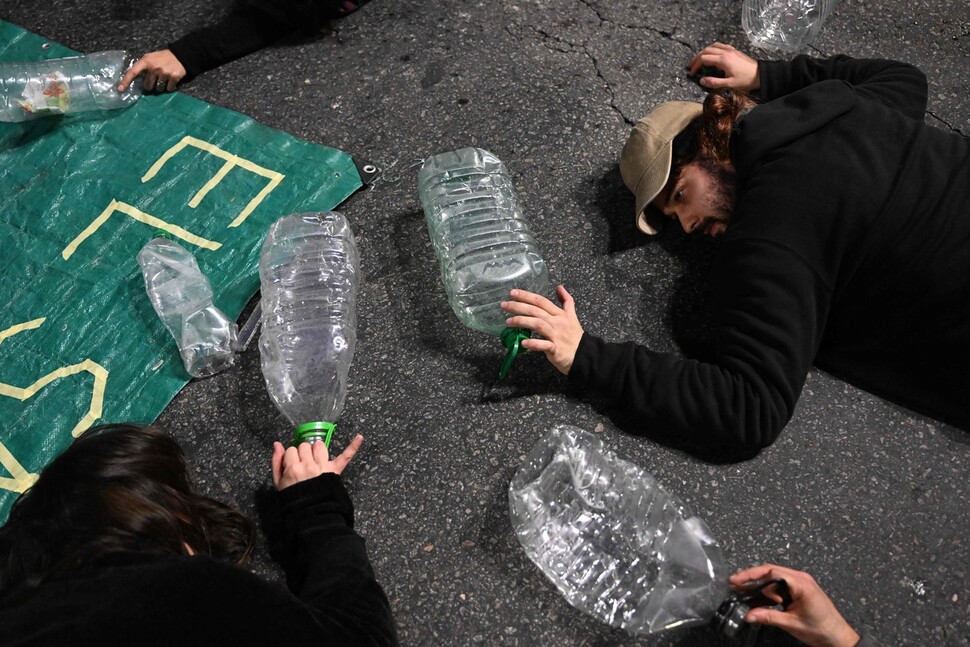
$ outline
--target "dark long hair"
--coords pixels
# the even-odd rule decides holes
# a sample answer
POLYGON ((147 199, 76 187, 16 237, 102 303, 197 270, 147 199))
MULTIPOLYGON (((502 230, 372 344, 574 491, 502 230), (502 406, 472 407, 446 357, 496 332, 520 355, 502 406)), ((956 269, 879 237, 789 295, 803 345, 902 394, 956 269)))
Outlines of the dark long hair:
POLYGON ((668 181, 662 192, 662 197, 665 202, 670 200, 670 195, 684 167, 693 162, 698 162, 710 169, 730 160, 730 137, 736 129, 738 120, 755 106, 756 102, 745 92, 724 88, 711 91, 705 99, 701 116, 692 121, 672 142, 672 165, 668 181))
POLYGON ((0 530, 0 595, 20 586, 35 586, 47 578, 83 571, 108 554, 127 552, 186 555, 186 545, 195 553, 238 563, 245 561, 251 553, 255 536, 254 525, 241 513, 210 498, 197 494, 184 455, 176 442, 165 433, 153 427, 131 424, 109 424, 90 429, 42 471, 36 483, 14 503, 8 521, 0 530))

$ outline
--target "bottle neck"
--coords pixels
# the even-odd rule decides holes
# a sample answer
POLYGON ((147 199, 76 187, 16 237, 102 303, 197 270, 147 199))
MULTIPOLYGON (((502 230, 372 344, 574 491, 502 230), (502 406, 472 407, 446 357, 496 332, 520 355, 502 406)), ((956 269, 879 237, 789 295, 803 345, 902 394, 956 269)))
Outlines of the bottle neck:
POLYGON ((322 421, 301 424, 294 429, 292 445, 297 446, 302 443, 307 443, 322 442, 329 448, 331 439, 336 426, 334 423, 322 421))

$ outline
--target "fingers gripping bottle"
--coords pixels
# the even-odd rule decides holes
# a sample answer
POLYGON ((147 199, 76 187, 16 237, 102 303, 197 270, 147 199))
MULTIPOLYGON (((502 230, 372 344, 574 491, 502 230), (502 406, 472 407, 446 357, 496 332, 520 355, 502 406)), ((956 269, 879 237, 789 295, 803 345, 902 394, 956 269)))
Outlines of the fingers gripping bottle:
POLYGON ((541 294, 548 292, 548 271, 518 204, 510 176, 504 164, 490 152, 471 147, 436 155, 425 161, 418 174, 418 188, 432 243, 439 261, 445 290, 451 306, 462 323, 473 329, 500 337, 508 352, 499 375, 500 380, 506 375, 522 341, 530 336, 530 330, 505 327, 507 315, 499 305, 514 287, 541 294))
POLYGON ((194 255, 179 244, 162 236, 156 236, 143 247, 137 257, 152 306, 167 329, 177 342, 186 371, 194 377, 208 377, 232 366, 235 360, 235 346, 238 326, 213 304, 214 295, 210 282, 200 269, 194 255))
POLYGON ((133 61, 126 51, 114 50, 73 57, 24 62, 0 62, 0 121, 18 122, 41 117, 88 111, 122 108, 132 104, 141 96, 141 82, 134 83, 124 92, 118 92, 117 86, 133 61))
POLYGON ((328 446, 346 397, 348 375, 356 344, 356 295, 360 280, 358 252, 350 225, 340 213, 295 213, 280 219, 270 227, 262 248, 259 268, 261 288, 262 330, 259 345, 263 373, 270 398, 295 427, 293 443, 323 441, 328 446))
POLYGON ((572 605, 608 624, 636 634, 654 634, 667 629, 713 622, 721 631, 734 635, 748 608, 737 604, 721 611, 730 615, 727 623, 717 613, 729 598, 728 572, 721 552, 704 521, 690 513, 677 499, 662 488, 649 473, 607 451, 598 437, 571 426, 557 426, 536 444, 514 476, 509 487, 510 518, 517 537, 528 555, 572 605))

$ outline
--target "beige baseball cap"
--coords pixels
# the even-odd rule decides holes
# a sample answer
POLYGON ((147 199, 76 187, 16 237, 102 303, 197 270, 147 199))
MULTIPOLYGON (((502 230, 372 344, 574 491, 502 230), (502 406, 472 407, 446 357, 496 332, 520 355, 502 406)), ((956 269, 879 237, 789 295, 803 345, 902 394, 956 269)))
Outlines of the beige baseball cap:
POLYGON ((620 171, 625 184, 636 196, 636 221, 639 229, 649 235, 657 234, 662 221, 657 212, 647 210, 648 205, 661 191, 669 178, 672 162, 672 140, 702 113, 702 103, 676 101, 661 104, 636 123, 623 149, 620 162, 620 171))

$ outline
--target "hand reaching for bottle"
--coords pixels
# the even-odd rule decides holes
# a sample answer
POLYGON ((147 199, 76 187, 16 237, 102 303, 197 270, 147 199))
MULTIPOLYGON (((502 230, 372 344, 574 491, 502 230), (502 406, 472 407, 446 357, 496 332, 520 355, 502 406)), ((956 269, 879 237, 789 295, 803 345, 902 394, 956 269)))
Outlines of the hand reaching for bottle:
POLYGON ((699 82, 703 87, 712 89, 727 88, 750 92, 760 87, 760 78, 757 60, 741 52, 729 45, 715 42, 694 55, 687 67, 690 75, 696 75, 700 73, 702 67, 711 67, 720 70, 726 75, 722 78, 709 76, 702 76, 699 82))
MULTIPOLYGON (((771 564, 763 564, 738 572, 729 578, 729 583, 736 588, 752 581, 779 578, 786 580, 792 601, 784 611, 762 607, 750 609, 746 617, 746 622, 775 626, 787 632, 800 641, 812 647, 854 647, 861 638, 844 619, 831 601, 811 576, 807 573, 771 564)), ((762 593, 779 604, 782 599, 769 589, 762 593)))
POLYGON ((141 74, 144 74, 143 85, 144 92, 173 92, 186 74, 185 68, 175 55, 168 49, 147 53, 133 64, 131 68, 127 71, 118 86, 119 92, 124 92, 133 80, 141 74))
POLYGON ((513 300, 501 302, 501 308, 513 315, 505 321, 508 326, 529 329, 541 335, 543 339, 527 339, 522 341, 521 346, 526 349, 543 352, 557 370, 568 375, 584 332, 576 314, 574 300, 561 284, 557 289, 557 296, 562 304, 561 308, 545 297, 523 290, 513 290, 509 293, 513 300))
POLYGON ((297 447, 291 446, 285 449, 281 443, 275 441, 271 461, 274 485, 279 490, 326 473, 340 474, 357 453, 363 442, 363 436, 358 434, 341 454, 331 461, 329 451, 324 442, 302 443, 297 447))

